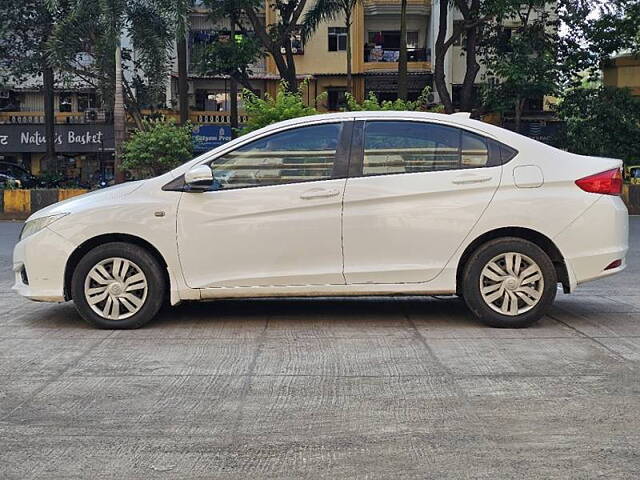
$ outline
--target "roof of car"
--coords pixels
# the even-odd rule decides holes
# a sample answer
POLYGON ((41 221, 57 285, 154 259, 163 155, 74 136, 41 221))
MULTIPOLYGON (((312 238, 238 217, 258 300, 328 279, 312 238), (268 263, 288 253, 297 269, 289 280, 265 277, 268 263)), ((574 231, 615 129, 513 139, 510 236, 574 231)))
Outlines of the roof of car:
POLYGON ((470 113, 466 112, 460 112, 452 114, 448 114, 414 111, 349 111, 345 112, 327 113, 295 118, 275 123, 252 133, 264 133, 284 127, 299 125, 305 123, 315 123, 333 120, 361 119, 374 118, 379 119, 381 118, 411 120, 428 120, 446 123, 481 131, 492 136, 501 137, 506 134, 509 135, 514 133, 484 122, 476 120, 470 118, 470 113))

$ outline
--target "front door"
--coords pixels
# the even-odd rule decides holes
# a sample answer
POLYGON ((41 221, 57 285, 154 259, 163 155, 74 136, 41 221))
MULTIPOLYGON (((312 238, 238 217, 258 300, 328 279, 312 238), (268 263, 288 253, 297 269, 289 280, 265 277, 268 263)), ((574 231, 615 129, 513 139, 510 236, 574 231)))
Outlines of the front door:
POLYGON ((210 162, 214 178, 210 191, 200 193, 183 192, 178 209, 178 235, 179 257, 187 284, 193 288, 311 285, 344 284, 342 270, 341 211, 345 182, 346 162, 350 123, 333 122, 300 127, 271 134, 248 143, 210 162))
POLYGON ((501 170, 497 142, 464 130, 434 123, 411 121, 375 121, 358 124, 358 132, 363 128, 363 134, 355 134, 353 138, 363 138, 362 144, 352 160, 358 165, 347 183, 344 200, 344 274, 348 284, 377 283, 386 284, 428 282, 440 272, 471 230, 489 203, 500 182, 501 170))

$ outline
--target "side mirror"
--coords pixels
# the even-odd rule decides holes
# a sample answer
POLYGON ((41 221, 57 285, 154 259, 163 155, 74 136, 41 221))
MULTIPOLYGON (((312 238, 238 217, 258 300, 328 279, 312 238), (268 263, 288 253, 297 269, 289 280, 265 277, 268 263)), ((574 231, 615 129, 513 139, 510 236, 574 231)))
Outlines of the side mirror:
POLYGON ((206 165, 199 165, 194 167, 185 173, 184 179, 184 183, 195 190, 202 190, 206 189, 212 185, 213 181, 213 175, 212 171, 210 167, 206 165))

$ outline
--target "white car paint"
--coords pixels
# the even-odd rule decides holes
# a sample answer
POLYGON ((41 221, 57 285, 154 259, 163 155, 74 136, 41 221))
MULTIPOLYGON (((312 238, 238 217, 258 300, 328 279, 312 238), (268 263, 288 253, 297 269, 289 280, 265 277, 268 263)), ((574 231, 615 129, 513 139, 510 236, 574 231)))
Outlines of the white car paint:
POLYGON ((15 246, 13 266, 16 273, 15 290, 25 297, 42 301, 63 301, 68 298, 65 288, 65 269, 74 250, 105 235, 133 236, 158 251, 167 267, 172 304, 191 299, 260 296, 396 294, 443 294, 456 292, 457 269, 465 250, 484 234, 507 227, 523 228, 539 233, 554 243, 566 264, 569 280, 566 288, 572 291, 579 283, 619 272, 626 264, 604 271, 609 262, 624 258, 628 248, 628 220, 626 208, 619 197, 585 192, 574 184, 579 178, 621 166, 621 161, 569 154, 500 128, 457 115, 445 115, 411 112, 353 112, 309 117, 278 123, 237 139, 207 153, 166 174, 152 179, 116 186, 61 202, 34 213, 29 220, 62 213, 68 214, 15 246), (200 193, 167 191, 161 188, 195 166, 208 162, 255 139, 302 125, 369 119, 390 119, 420 121, 457 127, 502 142, 520 152, 503 166, 476 169, 364 177, 200 193), (315 189, 333 192, 331 196, 301 198, 315 189), (30 284, 23 283, 20 273, 25 266, 30 284))

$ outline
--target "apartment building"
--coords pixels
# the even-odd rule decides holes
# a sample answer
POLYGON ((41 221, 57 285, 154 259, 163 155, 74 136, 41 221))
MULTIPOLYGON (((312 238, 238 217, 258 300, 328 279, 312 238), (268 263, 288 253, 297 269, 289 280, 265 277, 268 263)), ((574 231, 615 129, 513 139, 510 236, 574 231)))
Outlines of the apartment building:
MULTIPOLYGON (((57 149, 62 159, 60 163, 63 175, 89 183, 98 175, 108 175, 113 169, 113 130, 111 114, 105 110, 96 90, 77 80, 66 79, 57 85, 55 94, 57 149)), ((352 54, 353 92, 358 101, 373 91, 381 100, 397 99, 398 83, 398 61, 400 42, 400 0, 363 0, 358 2, 352 16, 351 46, 352 54)), ((201 43, 231 40, 227 19, 213 19, 201 3, 197 2, 190 16, 188 38, 188 96, 190 121, 197 127, 194 136, 198 150, 209 149, 230 139, 230 79, 223 76, 202 76, 195 67, 194 52, 201 43)), ((305 100, 322 111, 340 110, 345 104, 347 34, 342 16, 338 15, 335 19, 323 23, 305 43, 299 34, 292 37, 298 78, 307 82, 305 100), (322 99, 317 105, 316 98, 322 94, 322 99)), ((21 164, 38 174, 44 151, 43 96, 38 82, 32 82, 0 88, 0 160, 21 164)), ((433 85, 432 53, 438 32, 439 3, 432 0, 408 0, 407 17, 408 65, 408 96, 415 100, 425 87, 433 85)), ((274 62, 268 55, 251 65, 250 87, 257 95, 275 94, 280 78, 274 62)), ((458 91, 465 71, 465 60, 462 45, 458 43, 453 46, 445 60, 445 73, 454 102, 459 99, 458 91)), ((154 116, 178 117, 177 61, 175 61, 167 84, 165 109, 153 111, 154 116)), ((452 31, 461 19, 458 13, 452 9, 449 15, 448 32, 452 31)), ((266 23, 275 22, 273 8, 264 8, 266 23)), ((480 83, 488 80, 482 70, 477 78, 480 83)), ((306 9, 310 8, 315 0, 309 0, 306 9)), ((241 123, 244 119, 240 101, 241 123)), ((437 103, 438 99, 434 91, 433 101, 437 103)))
MULTIPOLYGON (((400 0, 364 0, 357 4, 354 12, 351 37, 353 85, 355 97, 360 100, 373 91, 382 99, 397 99, 398 58, 400 43, 400 0)), ((299 35, 292 38, 298 79, 307 81, 306 99, 310 104, 321 94, 325 93, 325 99, 317 108, 328 111, 339 110, 344 104, 344 96, 346 89, 346 51, 347 33, 342 16, 338 15, 335 19, 321 24, 315 33, 304 43, 299 35)), ((189 39, 189 104, 192 120, 196 122, 220 119, 220 115, 211 112, 227 112, 229 108, 229 79, 222 77, 204 77, 197 74, 193 65, 191 52, 199 42, 207 42, 226 37, 229 31, 228 23, 211 19, 206 9, 196 7, 191 16, 189 39)), ((409 0, 407 14, 409 97, 416 98, 426 86, 432 86, 431 52, 435 39, 431 0, 409 0)), ((275 94, 280 77, 272 59, 268 56, 251 66, 251 82, 253 90, 259 94, 266 92, 275 94)), ((168 92, 167 105, 173 107, 178 106, 176 63, 168 92)), ((266 22, 273 21, 273 9, 265 8, 266 22)), ((310 0, 306 9, 314 3, 310 0)))
POLYGON ((603 66, 603 81, 604 85, 622 88, 629 88, 631 92, 635 96, 640 96, 640 56, 629 53, 625 53, 619 55, 607 62, 603 66))

